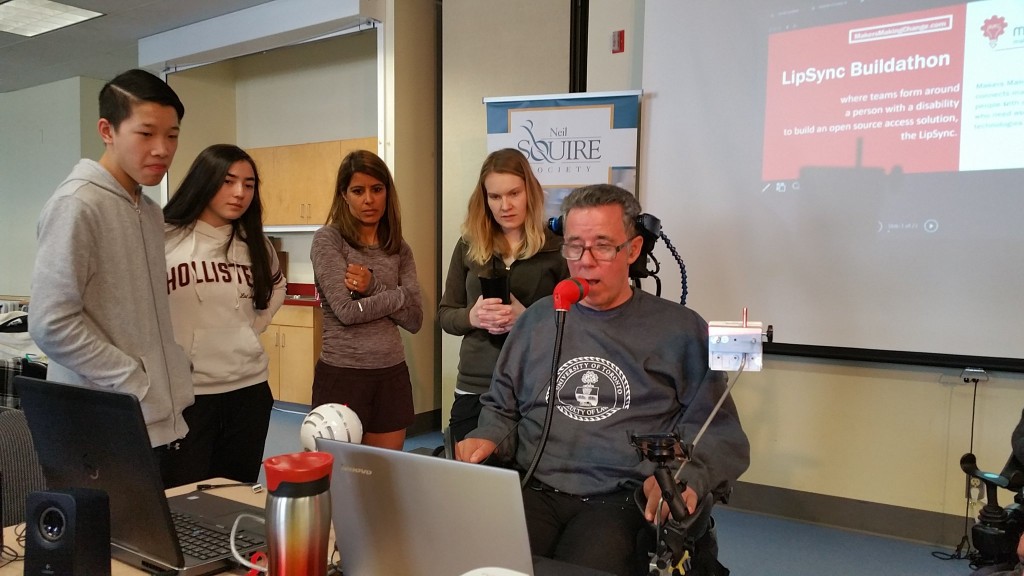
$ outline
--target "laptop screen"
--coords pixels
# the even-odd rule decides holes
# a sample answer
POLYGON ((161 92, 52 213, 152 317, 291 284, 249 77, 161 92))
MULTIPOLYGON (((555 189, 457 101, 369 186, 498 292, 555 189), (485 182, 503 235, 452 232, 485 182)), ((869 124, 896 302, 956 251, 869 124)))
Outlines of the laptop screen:
POLYGON ((343 571, 347 574, 400 574, 412 576, 460 575, 481 568, 503 568, 530 575, 534 574, 518 473, 511 470, 447 460, 442 458, 317 438, 317 449, 333 454, 334 462, 331 482, 332 518, 343 571))
POLYGON ((18 377, 16 385, 49 489, 84 487, 104 490, 110 495, 111 543, 156 559, 169 566, 183 566, 182 553, 170 534, 171 518, 158 466, 136 397, 127 394, 23 377, 18 377))

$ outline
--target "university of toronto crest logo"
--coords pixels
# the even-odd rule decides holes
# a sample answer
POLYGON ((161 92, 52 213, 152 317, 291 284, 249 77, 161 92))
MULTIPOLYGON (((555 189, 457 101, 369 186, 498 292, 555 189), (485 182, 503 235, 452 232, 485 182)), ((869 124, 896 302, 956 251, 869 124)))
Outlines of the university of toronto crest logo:
POLYGON ((580 357, 565 362, 559 371, 556 386, 556 405, 559 411, 568 417, 581 422, 591 422, 603 420, 614 414, 619 410, 629 408, 630 400, 629 384, 623 372, 614 364, 602 358, 594 357, 580 357))
POLYGON ((589 371, 582 376, 583 385, 577 387, 575 396, 580 406, 591 407, 597 406, 599 395, 599 387, 597 386, 598 378, 597 374, 591 371, 589 371))

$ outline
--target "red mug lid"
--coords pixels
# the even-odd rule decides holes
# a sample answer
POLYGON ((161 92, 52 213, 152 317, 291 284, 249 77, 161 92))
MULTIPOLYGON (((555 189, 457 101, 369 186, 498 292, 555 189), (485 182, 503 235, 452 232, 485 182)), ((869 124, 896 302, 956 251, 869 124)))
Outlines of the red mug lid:
POLYGON ((302 483, 319 480, 330 475, 334 457, 328 453, 314 451, 280 455, 268 458, 264 462, 268 490, 276 491, 281 482, 302 483))

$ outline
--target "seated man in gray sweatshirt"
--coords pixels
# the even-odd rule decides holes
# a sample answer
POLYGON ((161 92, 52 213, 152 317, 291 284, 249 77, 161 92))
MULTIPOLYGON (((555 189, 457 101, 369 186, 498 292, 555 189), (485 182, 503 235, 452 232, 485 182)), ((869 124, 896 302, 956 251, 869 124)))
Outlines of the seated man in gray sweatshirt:
MULTIPOLYGON (((549 403, 554 413, 547 442, 523 495, 532 554, 621 575, 647 574, 647 550, 637 548, 637 538, 651 522, 667 518, 668 510, 658 507, 660 490, 652 474, 656 464, 641 459, 630 443, 630 435, 673 432, 690 444, 726 388, 726 374, 708 369, 708 325, 696 312, 630 286, 629 267, 641 254, 642 242, 635 225, 641 208, 634 194, 612 185, 594 185, 575 190, 563 201, 564 239, 562 250, 572 276, 587 282, 590 292, 566 314, 557 379, 548 387, 556 330, 551 297, 537 301, 519 319, 502 350, 489 391, 481 397, 483 407, 478 428, 456 446, 457 459, 478 463, 491 456, 512 461, 518 470, 529 470, 534 462, 549 403), (644 510, 634 500, 638 487, 647 498, 644 510)), ((729 397, 715 416, 681 475, 687 486, 681 494, 691 514, 704 496, 726 497, 732 484, 749 466, 749 442, 741 426, 734 403, 729 397)), ((706 546, 715 546, 709 531, 706 546)))
POLYGON ((82 158, 44 206, 37 225, 38 248, 32 278, 29 330, 34 341, 49 358, 48 379, 132 393, 140 399, 151 442, 159 458, 188 432, 181 412, 194 401, 189 361, 174 339, 169 310, 165 272, 163 216, 159 205, 142 193, 141 186, 159 185, 174 158, 184 107, 174 91, 162 79, 142 70, 129 70, 106 84, 100 92, 98 130, 106 148, 98 162, 82 158))

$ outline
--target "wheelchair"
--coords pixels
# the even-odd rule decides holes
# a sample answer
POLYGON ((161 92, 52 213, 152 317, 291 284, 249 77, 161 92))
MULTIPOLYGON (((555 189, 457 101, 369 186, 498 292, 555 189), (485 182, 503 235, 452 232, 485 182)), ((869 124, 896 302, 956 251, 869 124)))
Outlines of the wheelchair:
POLYGON ((1002 570, 1012 569, 1018 563, 1017 546, 1024 529, 1024 465, 1014 455, 1010 456, 1000 473, 982 471, 978 468, 975 454, 967 453, 960 458, 960 467, 969 477, 978 479, 985 488, 986 502, 979 513, 976 522, 971 531, 971 541, 978 554, 972 560, 972 565, 979 568, 971 576, 979 576, 1002 570), (1000 487, 1013 493, 1013 502, 1005 507, 999 506, 998 495, 1000 487))

